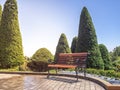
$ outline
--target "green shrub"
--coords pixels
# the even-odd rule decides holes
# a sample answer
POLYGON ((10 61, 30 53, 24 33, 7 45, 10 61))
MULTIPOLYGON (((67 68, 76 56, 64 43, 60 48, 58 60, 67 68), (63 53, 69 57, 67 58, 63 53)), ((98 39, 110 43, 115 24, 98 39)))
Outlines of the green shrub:
POLYGON ((116 72, 118 73, 113 73, 115 74, 114 78, 115 77, 120 79, 120 72, 116 72))
POLYGON ((35 61, 37 61, 48 62, 48 59, 54 60, 52 59, 54 58, 51 52, 46 48, 42 48, 38 49, 35 53, 35 55, 34 53, 31 59, 35 61))
POLYGON ((94 74, 96 73, 96 69, 87 69, 87 73, 94 74))
POLYGON ((1 21, 2 13, 2 6, 0 4, 0 23, 1 25, 1 21))
POLYGON ((19 66, 19 71, 29 71, 29 69, 27 65, 28 61, 26 59, 23 64, 19 66))
POLYGON ((106 70, 106 76, 111 77, 113 77, 115 72, 114 70, 106 70))
POLYGON ((32 57, 30 62, 28 62, 27 66, 33 71, 42 71, 42 72, 47 70, 48 61, 49 59, 53 60, 53 56, 49 50, 45 48, 42 48, 38 49, 32 57))
POLYGON ((27 65, 32 71, 39 72, 43 72, 47 71, 47 67, 48 63, 47 62, 39 61, 30 61, 27 65))
POLYGON ((119 78, 120 80, 120 72, 117 72, 113 70, 101 70, 88 68, 86 71, 87 71, 87 73, 99 75, 110 77, 119 78))
POLYGON ((112 68, 112 62, 109 55, 107 48, 104 44, 99 44, 99 47, 102 58, 104 62, 104 69, 107 70, 111 70, 112 68))
POLYGON ((106 76, 106 72, 103 70, 99 70, 100 75, 105 76, 106 76))

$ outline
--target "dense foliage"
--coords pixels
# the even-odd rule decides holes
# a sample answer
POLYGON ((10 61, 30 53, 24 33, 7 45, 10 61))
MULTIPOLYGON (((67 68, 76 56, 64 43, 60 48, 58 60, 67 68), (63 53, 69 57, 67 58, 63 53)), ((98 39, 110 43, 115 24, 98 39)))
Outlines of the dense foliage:
POLYGON ((76 52, 77 42, 78 38, 76 37, 74 37, 72 41, 71 48, 71 52, 74 53, 76 52))
POLYGON ((87 73, 99 75, 104 76, 116 78, 120 79, 120 72, 117 72, 113 70, 101 70, 88 68, 87 71, 87 73))
POLYGON ((69 47, 67 39, 65 34, 63 33, 62 33, 59 39, 56 49, 55 58, 54 59, 56 63, 57 61, 57 55, 60 53, 70 53, 71 51, 69 47))
POLYGON ((103 61, 104 61, 104 68, 105 70, 109 70, 112 69, 112 60, 111 62, 110 57, 107 49, 105 45, 103 44, 99 44, 99 47, 103 61))
POLYGON ((80 18, 79 29, 78 37, 77 50, 76 48, 77 52, 89 52, 90 54, 88 58, 87 65, 87 67, 91 68, 104 69, 104 64, 102 59, 101 56, 97 40, 96 31, 95 33, 94 25, 93 25, 91 17, 86 7, 85 6, 82 10, 80 18))
POLYGON ((40 49, 36 51, 34 55, 32 56, 31 60, 28 64, 27 66, 33 71, 46 71, 47 70, 48 60, 49 59, 53 60, 53 56, 49 50, 45 48, 40 48, 40 49))
POLYGON ((116 46, 118 47, 114 48, 113 52, 110 52, 110 56, 111 56, 112 63, 116 71, 120 71, 120 46, 116 46))
POLYGON ((23 64, 24 60, 23 52, 22 41, 21 35, 19 27, 18 14, 18 9, 16 0, 7 0, 4 5, 4 6, 2 14, 1 22, 0 31, 0 68, 10 68, 23 64))
POLYGON ((118 47, 114 48, 113 53, 114 56, 120 56, 120 46, 116 46, 118 47))
POLYGON ((2 6, 0 4, 0 23, 1 25, 1 21, 2 13, 2 6))
POLYGON ((35 55, 34 53, 31 59, 37 61, 39 61, 48 62, 48 58, 49 59, 53 60, 53 56, 51 52, 46 48, 42 48, 38 49, 35 53, 35 55))
POLYGON ((47 71, 47 67, 48 63, 47 62, 39 61, 35 61, 34 60, 30 61, 27 65, 30 69, 31 70, 37 72, 43 72, 47 71))

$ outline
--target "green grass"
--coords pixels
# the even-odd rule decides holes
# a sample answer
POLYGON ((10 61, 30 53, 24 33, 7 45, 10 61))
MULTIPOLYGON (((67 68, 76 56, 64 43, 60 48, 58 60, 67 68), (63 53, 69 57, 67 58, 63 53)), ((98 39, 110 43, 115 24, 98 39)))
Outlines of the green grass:
POLYGON ((16 68, 12 68, 14 69, 0 69, 0 71, 20 71, 16 68))

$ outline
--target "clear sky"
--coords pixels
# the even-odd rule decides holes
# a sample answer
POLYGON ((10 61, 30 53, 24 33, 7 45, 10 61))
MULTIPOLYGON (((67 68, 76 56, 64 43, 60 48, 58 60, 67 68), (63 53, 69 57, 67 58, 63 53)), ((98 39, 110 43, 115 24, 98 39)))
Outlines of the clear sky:
MULTIPOLYGON (((100 44, 105 44, 109 51, 112 51, 115 47, 120 45, 120 0, 17 0, 18 4, 19 20, 20 28, 22 35, 23 43, 24 55, 27 56, 31 57, 36 51, 37 50, 44 47, 51 51, 53 55, 55 53, 56 47, 61 33, 65 33, 66 36, 69 44, 70 47, 73 37, 78 35, 78 28, 80 16, 81 11, 84 6, 86 6, 92 18, 93 23, 96 31, 98 42, 100 44)), ((6 0, 0 0, 0 4, 3 6, 6 0)))

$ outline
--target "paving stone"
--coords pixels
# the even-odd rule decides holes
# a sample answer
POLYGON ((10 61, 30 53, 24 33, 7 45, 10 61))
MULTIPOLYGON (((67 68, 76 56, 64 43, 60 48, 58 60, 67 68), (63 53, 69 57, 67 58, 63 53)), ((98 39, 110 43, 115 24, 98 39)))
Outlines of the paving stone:
MULTIPOLYGON (((8 77, 9 75, 8 79, 1 78, 3 77, 0 74, 1 77, 0 82, 0 90, 105 90, 104 88, 97 84, 93 82, 87 80, 81 79, 80 78, 78 82, 77 83, 76 78, 67 77, 59 76, 50 76, 50 77, 48 80, 46 75, 22 75, 18 77, 12 76, 12 79, 11 77, 10 79, 11 76, 9 74, 8 77)), ((7 78, 7 74, 6 76, 3 76, 6 78, 7 78)))

